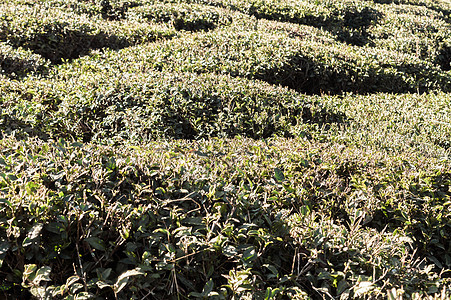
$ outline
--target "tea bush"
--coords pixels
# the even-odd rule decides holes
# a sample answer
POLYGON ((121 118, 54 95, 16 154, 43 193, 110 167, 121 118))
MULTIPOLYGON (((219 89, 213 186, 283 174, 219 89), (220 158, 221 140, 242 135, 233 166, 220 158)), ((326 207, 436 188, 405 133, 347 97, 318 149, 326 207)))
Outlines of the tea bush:
POLYGON ((449 32, 451 29, 449 22, 445 19, 442 13, 423 7, 401 5, 396 6, 392 6, 388 9, 383 10, 385 17, 379 24, 372 26, 368 31, 372 37, 371 41, 377 47, 410 53, 418 57, 429 61, 441 66, 443 70, 449 70, 449 63, 450 59, 441 53, 448 47, 449 32))
POLYGON ((330 110, 337 110, 345 112, 345 118, 353 121, 346 127, 346 131, 340 134, 341 138, 353 144, 359 144, 363 146, 371 145, 378 149, 390 149, 399 153, 412 152, 428 153, 435 156, 443 157, 450 148, 451 136, 450 116, 451 110, 449 93, 433 93, 424 95, 410 94, 394 95, 382 94, 363 96, 329 97, 322 97, 321 103, 330 110))
POLYGON ((371 0, 376 3, 389 4, 400 4, 416 6, 423 6, 433 10, 435 10, 444 14, 444 15, 449 17, 450 12, 451 10, 451 6, 449 2, 444 0, 432 1, 434 0, 371 0))
MULTIPOLYGON (((32 140, 21 142, 10 138, 2 140, 1 169, 2 217, 1 274, 10 274, 2 280, 3 290, 24 296, 27 290, 35 296, 58 298, 80 296, 95 298, 117 297, 121 299, 149 296, 159 299, 174 297, 178 294, 221 299, 236 297, 273 295, 305 298, 310 295, 378 296, 403 290, 408 294, 451 293, 447 280, 436 277, 430 261, 417 262, 411 251, 417 242, 432 241, 409 228, 422 228, 425 207, 441 210, 443 215, 438 221, 437 233, 449 232, 449 211, 443 210, 448 204, 440 197, 423 204, 423 210, 410 201, 408 186, 416 182, 435 193, 438 187, 428 179, 436 173, 433 161, 413 166, 404 165, 403 157, 389 157, 385 154, 359 148, 281 139, 262 141, 239 139, 195 142, 177 141, 162 141, 144 146, 119 149, 92 145, 49 143, 32 140), (386 229, 372 229, 381 202, 387 207, 389 199, 407 207, 387 209, 386 229), (382 185, 377 191, 358 184, 362 180, 382 185)), ((445 175, 448 169, 442 168, 439 173, 445 175)))
POLYGON ((207 30, 215 29, 218 25, 226 25, 231 23, 232 19, 225 10, 211 8, 210 6, 187 4, 169 4, 157 3, 152 5, 137 6, 129 10, 127 14, 127 18, 136 18, 150 20, 158 22, 162 22, 171 23, 176 30, 186 30, 190 31, 207 30))
MULTIPOLYGON (((437 58, 444 58, 440 53, 441 49, 446 46, 445 40, 450 30, 449 19, 450 5, 444 2, 440 3, 430 1, 386 1, 382 3, 396 3, 397 5, 376 5, 368 1, 297 1, 233 1, 229 0, 221 1, 181 1, 209 4, 215 6, 226 7, 260 18, 309 25, 327 30, 336 36, 338 40, 349 44, 361 46, 366 45, 380 47, 389 50, 393 50, 411 53, 435 63, 447 70, 449 66, 449 58, 444 61, 437 58)), ((373 1, 378 4, 383 1, 373 1)))
MULTIPOLYGON (((71 69, 61 68, 58 80, 37 80, 33 78, 21 84, 5 83, 1 88, 7 96, 2 97, 4 102, 3 109, 5 115, 18 117, 21 122, 29 125, 18 128, 17 135, 26 128, 34 128, 33 132, 45 132, 52 137, 69 137, 86 141, 92 140, 101 141, 147 140, 159 137, 188 138, 202 138, 215 136, 230 137, 241 135, 256 138, 264 138, 276 134, 289 136, 293 125, 323 124, 343 121, 340 115, 323 109, 317 98, 311 98, 280 87, 275 87, 262 82, 216 75, 198 75, 190 73, 149 72, 143 73, 120 73, 114 68, 97 71, 89 70, 89 63, 79 60, 79 64, 71 63, 71 69)), ((11 120, 3 124, 5 131, 14 127, 11 120)))
POLYGON ((97 49, 107 47, 116 49, 165 37, 170 37, 175 34, 174 30, 164 26, 144 24, 133 22, 105 22, 93 20, 86 15, 82 15, 66 12, 57 8, 47 7, 43 5, 36 4, 32 6, 7 4, 0 4, 0 41, 6 42, 15 47, 22 47, 31 50, 54 63, 59 63, 63 60, 72 59, 88 53, 92 49, 97 49))
MULTIPOLYGON (((430 90, 440 90, 449 91, 450 87, 449 75, 430 63, 408 54, 369 47, 360 47, 339 43, 329 39, 327 35, 296 35, 296 32, 279 30, 270 34, 271 28, 278 28, 271 22, 258 22, 256 26, 263 29, 255 30, 252 25, 237 26, 233 31, 230 28, 186 36, 160 43, 151 44, 125 50, 108 56, 108 63, 121 64, 123 68, 134 68, 135 63, 146 68, 151 66, 158 70, 173 70, 185 72, 228 74, 253 79, 259 79, 274 84, 280 84, 308 94, 354 92, 359 93, 382 92, 422 92, 430 90)), ((298 27, 298 33, 308 29, 304 27, 298 27)))
POLYGON ((445 299, 451 297, 451 250, 450 73, 449 2, 428 0, 364 1, 109 0, 17 0, 0 5, 0 298, 51 299, 445 299))
POLYGON ((5 43, 0 43, 0 73, 13 78, 22 77, 29 73, 45 73, 48 69, 49 65, 49 61, 43 58, 39 55, 27 50, 20 48, 14 48, 5 43))

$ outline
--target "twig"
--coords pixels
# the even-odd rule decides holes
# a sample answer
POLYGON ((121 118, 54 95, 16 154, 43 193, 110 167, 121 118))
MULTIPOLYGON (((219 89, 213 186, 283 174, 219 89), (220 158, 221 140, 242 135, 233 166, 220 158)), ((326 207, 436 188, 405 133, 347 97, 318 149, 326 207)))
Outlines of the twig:
POLYGON ((80 267, 81 272, 82 274, 82 278, 84 285, 85 292, 88 292, 86 276, 86 272, 85 274, 83 266, 80 256, 80 255, 78 243, 75 244, 76 246, 78 260, 80 267))

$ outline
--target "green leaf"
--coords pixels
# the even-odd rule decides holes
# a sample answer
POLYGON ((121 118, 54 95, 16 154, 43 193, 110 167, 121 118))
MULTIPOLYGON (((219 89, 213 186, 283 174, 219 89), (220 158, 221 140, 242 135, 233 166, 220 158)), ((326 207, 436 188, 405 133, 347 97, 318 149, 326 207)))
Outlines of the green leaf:
POLYGON ((364 295, 373 289, 374 289, 374 286, 372 282, 368 281, 361 281, 363 282, 359 282, 359 284, 355 287, 354 288, 354 292, 356 297, 360 297, 364 295))
POLYGON ((96 237, 89 237, 84 240, 88 243, 89 243, 90 246, 98 250, 105 251, 106 248, 105 247, 104 243, 100 238, 96 237))
POLYGON ((275 168, 274 171, 274 175, 275 179, 279 182, 283 182, 285 179, 283 172, 278 168, 275 168))
POLYGON ((212 291, 214 287, 214 284, 212 279, 210 279, 205 285, 202 292, 203 295, 208 296, 212 291))
POLYGON ((76 297, 77 300, 84 300, 93 299, 94 295, 88 292, 81 292, 77 294, 76 297))
POLYGON ((273 289, 270 287, 268 287, 265 293, 264 299, 267 300, 275 299, 276 295, 280 292, 280 289, 278 288, 273 289))
POLYGON ((36 275, 33 281, 34 284, 39 285, 41 281, 51 281, 50 277, 51 271, 51 267, 47 266, 42 266, 36 273, 36 275))
POLYGON ((0 269, 1 267, 4 259, 10 247, 10 244, 8 242, 4 241, 3 241, 1 242, 0 243, 0 269))
POLYGON ((57 222, 54 222, 47 224, 45 227, 46 230, 53 233, 57 234, 61 234, 60 233, 65 230, 64 229, 63 225, 57 222))
POLYGON ((129 270, 120 275, 117 280, 113 287, 113 291, 114 290, 116 294, 120 292, 127 284, 131 276, 143 275, 146 273, 142 272, 139 268, 135 268, 137 269, 129 270))
POLYGON ((72 276, 70 276, 66 281, 66 286, 65 284, 66 289, 67 289, 76 282, 80 279, 80 277, 76 275, 72 276))
POLYGON ((235 257, 237 255, 237 251, 235 247, 230 245, 226 245, 224 248, 223 246, 222 253, 228 257, 235 257))
POLYGON ((242 257, 243 261, 247 263, 251 263, 253 260, 257 258, 257 255, 254 247, 252 246, 250 247, 249 247, 243 252, 242 257))
POLYGON ((111 285, 103 281, 100 280, 96 282, 96 284, 100 289, 109 288, 107 287, 112 287, 111 285))
POLYGON ((275 277, 278 277, 279 273, 276 267, 272 265, 268 264, 266 264, 262 266, 265 267, 273 274, 268 275, 272 278, 275 277))
POLYGON ((35 264, 28 264, 24 266, 24 270, 22 274, 23 282, 24 282, 28 279, 33 277, 34 278, 33 274, 37 269, 37 265, 35 264))
POLYGON ((31 228, 23 242, 23 247, 26 247, 31 245, 37 241, 39 239, 41 231, 43 227, 43 225, 41 224, 36 224, 31 228))
POLYGON ((337 287, 337 294, 339 295, 343 293, 346 289, 348 286, 348 285, 345 279, 343 279, 339 281, 337 287))
POLYGON ((110 268, 108 268, 104 270, 101 275, 102 279, 108 279, 109 275, 110 276, 112 269, 110 268))

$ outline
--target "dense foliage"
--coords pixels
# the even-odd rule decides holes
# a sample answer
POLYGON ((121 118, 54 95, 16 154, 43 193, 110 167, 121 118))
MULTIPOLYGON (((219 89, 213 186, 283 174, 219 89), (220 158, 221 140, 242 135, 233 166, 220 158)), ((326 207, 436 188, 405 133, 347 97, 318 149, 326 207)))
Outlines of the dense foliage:
POLYGON ((450 1, 414 0, 397 1, 279 0, 68 0, 17 0, 0 2, 0 299, 196 299, 448 299, 451 295, 451 37, 450 1))

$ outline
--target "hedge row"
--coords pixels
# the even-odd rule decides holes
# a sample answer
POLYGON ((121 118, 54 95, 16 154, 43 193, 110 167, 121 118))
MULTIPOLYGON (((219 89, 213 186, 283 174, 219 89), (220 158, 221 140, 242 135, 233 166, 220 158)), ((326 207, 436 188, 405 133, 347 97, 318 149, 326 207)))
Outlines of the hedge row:
POLYGON ((127 14, 127 18, 151 20, 157 22, 162 22, 171 23, 176 30, 187 30, 191 31, 206 30, 210 30, 215 28, 220 25, 226 25, 232 23, 232 16, 225 10, 203 5, 189 4, 166 4, 158 2, 157 4, 149 5, 137 6, 128 10, 127 14))
POLYGON ((216 75, 200 75, 189 73, 157 72, 136 73, 120 72, 115 67, 95 70, 96 65, 79 61, 79 65, 75 62, 70 65, 71 69, 60 68, 59 77, 39 80, 32 78, 22 83, 4 82, 0 87, 4 121, 1 128, 9 134, 37 135, 43 138, 54 137, 69 137, 82 141, 134 141, 154 139, 160 137, 187 138, 199 138, 215 136, 230 137, 241 135, 256 138, 264 138, 276 134, 290 136, 292 126, 313 123, 323 124, 344 121, 340 116, 322 109, 318 98, 310 98, 289 90, 262 82, 216 75))
POLYGON ((327 110, 344 112, 345 120, 349 120, 346 127, 329 130, 330 139, 340 143, 356 145, 363 147, 372 147, 376 149, 384 149, 392 153, 421 153, 434 157, 446 157, 451 147, 451 98, 449 93, 413 94, 405 94, 397 95, 380 93, 371 95, 349 95, 342 97, 322 96, 321 102, 327 110))
POLYGON ((88 53, 92 49, 97 49, 106 47, 116 49, 165 37, 171 37, 175 35, 175 31, 167 26, 149 23, 145 24, 131 21, 127 22, 107 22, 84 15, 76 14, 42 4, 36 3, 31 6, 25 5, 8 4, 2 3, 0 7, 0 41, 6 42, 15 47, 21 47, 29 49, 54 63, 58 63, 65 59, 72 59, 88 53))
POLYGON ((9 138, 0 141, 0 200, 3 204, 0 209, 0 276, 5 296, 63 299, 75 297, 133 299, 146 297, 165 299, 181 297, 222 299, 237 298, 289 298, 303 299, 318 297, 384 297, 391 294, 412 297, 450 295, 449 278, 434 272, 440 263, 450 268, 449 235, 451 230, 448 194, 441 186, 450 182, 451 167, 433 159, 413 161, 411 156, 391 156, 386 153, 332 144, 312 144, 308 142, 282 139, 261 141, 237 139, 196 142, 164 141, 134 148, 117 148, 60 142, 46 143, 35 140, 20 141, 9 138), (423 244, 431 255, 419 264, 416 258, 424 255, 423 244), (428 201, 413 200, 428 195, 428 201), (405 164, 404 159, 411 159, 412 165, 405 164))
MULTIPOLYGON (((367 1, 289 1, 267 0, 263 1, 239 1, 231 0, 217 1, 200 0, 196 1, 181 1, 188 2, 202 3, 234 9, 258 18, 303 24, 325 29, 334 34, 339 41, 358 46, 369 45, 413 54, 437 64, 445 70, 449 70, 450 57, 444 57, 443 52, 449 52, 449 44, 446 40, 451 29, 446 11, 443 2, 433 7, 431 2, 417 1, 395 1, 400 5, 380 5, 367 1)), ((451 9, 450 4, 447 9, 451 9)))
MULTIPOLYGON (((338 27, 348 27, 357 28, 366 27, 378 18, 378 13, 370 8, 370 5, 363 1, 314 1, 316 2, 301 0, 282 1, 272 0, 243 1, 233 0, 193 0, 173 1, 169 0, 168 2, 198 3, 228 8, 260 18, 285 22, 290 22, 318 27, 325 27, 329 28, 338 27)), ((146 0, 143 2, 156 2, 153 0, 146 0)))
POLYGON ((451 29, 442 12, 436 12, 425 7, 399 5, 389 6, 364 2, 342 2, 330 1, 326 3, 305 1, 283 2, 279 1, 261 2, 229 1, 217 2, 201 1, 174 3, 165 3, 158 1, 146 1, 130 3, 121 1, 108 4, 111 10, 123 9, 119 22, 107 22, 102 19, 102 5, 75 0, 69 3, 58 1, 45 1, 32 6, 15 4, 6 4, 2 6, 3 13, 0 17, 4 19, 0 35, 0 40, 7 41, 16 47, 20 46, 30 49, 55 62, 80 56, 88 53, 90 49, 108 47, 116 49, 143 42, 150 41, 162 36, 175 34, 168 28, 160 28, 143 20, 152 20, 152 22, 170 22, 178 30, 182 29, 189 30, 214 29, 216 26, 230 24, 233 14, 227 10, 205 5, 198 5, 197 2, 233 9, 262 18, 299 23, 324 28, 333 34, 339 41, 358 46, 368 45, 392 51, 405 52, 438 65, 445 71, 450 69, 451 49, 448 33, 451 29), (37 17, 42 22, 36 22, 37 17))
POLYGON ((308 94, 353 92, 360 93, 383 92, 422 92, 430 90, 450 91, 450 74, 443 72, 433 64, 408 54, 370 47, 358 47, 336 42, 326 34, 305 32, 309 27, 300 26, 296 28, 281 27, 275 22, 259 20, 255 23, 251 21, 242 26, 236 22, 229 28, 221 28, 213 32, 201 33, 181 37, 173 40, 126 49, 117 53, 107 53, 103 58, 107 64, 115 64, 118 68, 129 69, 152 68, 169 71, 227 74, 266 81, 272 84, 280 84, 308 94))
POLYGON ((48 69, 49 65, 49 61, 43 59, 40 55, 36 54, 29 50, 25 50, 21 48, 14 48, 5 43, 0 42, 0 74, 3 74, 12 78, 22 77, 29 73, 45 73, 48 69))
POLYGON ((372 44, 378 47, 410 53, 420 58, 427 60, 436 64, 444 70, 450 70, 450 56, 446 54, 449 50, 450 46, 449 33, 451 30, 451 24, 444 18, 443 14, 424 7, 400 5, 398 6, 392 6, 384 11, 385 15, 384 20, 371 27, 368 31, 371 36, 372 44))
POLYGON ((451 6, 449 2, 445 0, 391 0, 371 0, 376 3, 389 4, 400 4, 416 6, 423 6, 428 8, 432 10, 435 10, 442 13, 447 17, 449 17, 451 10, 451 6))

